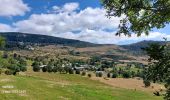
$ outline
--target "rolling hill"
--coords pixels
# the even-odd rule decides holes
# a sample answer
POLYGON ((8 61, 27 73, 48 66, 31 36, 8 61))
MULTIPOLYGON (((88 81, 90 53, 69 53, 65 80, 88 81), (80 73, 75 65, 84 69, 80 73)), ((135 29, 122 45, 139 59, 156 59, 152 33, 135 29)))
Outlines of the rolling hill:
MULTIPOLYGON (((0 33, 0 35, 6 38, 7 44, 7 46, 6 44, 7 49, 11 49, 16 50, 16 47, 19 51, 22 50, 28 46, 32 46, 36 48, 38 47, 42 47, 43 48, 39 48, 42 52, 42 54, 48 53, 55 54, 60 54, 62 53, 71 54, 68 52, 72 51, 76 53, 80 53, 79 57, 89 57, 97 55, 103 58, 110 59, 117 61, 121 60, 126 61, 139 61, 139 62, 143 61, 146 57, 145 53, 143 52, 141 48, 148 46, 148 44, 153 43, 163 43, 161 44, 165 43, 161 41, 143 41, 136 43, 135 43, 128 45, 121 45, 109 44, 111 45, 105 44, 96 44, 82 41, 70 39, 61 38, 57 37, 43 35, 33 34, 24 33, 14 32, 8 32, 4 33, 0 33), (62 47, 59 46, 64 46, 62 47)), ((27 52, 29 51, 25 51, 20 54, 27 54, 32 55, 27 52)), ((34 55, 36 54, 40 55, 38 50, 34 55)))
POLYGON ((98 46, 98 44, 95 44, 87 42, 79 41, 80 40, 67 39, 56 37, 44 35, 32 34, 25 33, 13 32, 8 32, 2 33, 1 31, 0 35, 6 38, 8 45, 17 44, 18 46, 18 43, 22 43, 30 45, 30 44, 45 45, 62 45, 66 46, 81 47, 85 47, 98 46))

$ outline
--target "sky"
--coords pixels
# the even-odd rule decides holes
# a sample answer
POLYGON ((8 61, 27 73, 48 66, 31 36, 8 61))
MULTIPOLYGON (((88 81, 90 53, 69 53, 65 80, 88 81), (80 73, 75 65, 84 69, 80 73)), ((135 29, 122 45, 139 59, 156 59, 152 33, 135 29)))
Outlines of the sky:
POLYGON ((107 18, 105 9, 101 6, 100 0, 0 0, 0 32, 21 32, 34 34, 38 34, 47 35, 65 38, 73 39, 90 42, 94 43, 105 44, 118 44, 120 45, 124 44, 128 44, 138 42, 144 40, 163 40, 163 37, 168 38, 166 39, 170 40, 170 25, 166 25, 166 27, 162 29, 154 29, 150 32, 149 36, 147 36, 143 34, 139 37, 138 37, 134 34, 133 33, 131 37, 121 36, 115 36, 115 34, 118 28, 119 22, 121 18, 117 17, 107 18))

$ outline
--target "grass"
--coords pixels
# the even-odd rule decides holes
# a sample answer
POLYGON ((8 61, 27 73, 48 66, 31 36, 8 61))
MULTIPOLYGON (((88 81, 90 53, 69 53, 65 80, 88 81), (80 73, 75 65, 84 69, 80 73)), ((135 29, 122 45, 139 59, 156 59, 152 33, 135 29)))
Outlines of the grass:
POLYGON ((0 75, 0 92, 1 90, 0 96, 1 100, 160 100, 163 98, 154 96, 150 93, 139 91, 125 89, 119 88, 115 88, 104 84, 97 81, 90 80, 89 78, 80 76, 81 75, 76 75, 48 73, 41 73, 43 72, 36 73, 32 72, 28 72, 26 76, 22 76, 20 75, 16 76, 12 76, 0 75), (8 94, 2 93, 2 90, 26 90, 26 93, 21 94, 13 93, 8 94), (12 89, 5 89, 1 87, 6 85, 11 85, 15 87, 12 89), (8 81, 3 81, 4 79, 8 81))

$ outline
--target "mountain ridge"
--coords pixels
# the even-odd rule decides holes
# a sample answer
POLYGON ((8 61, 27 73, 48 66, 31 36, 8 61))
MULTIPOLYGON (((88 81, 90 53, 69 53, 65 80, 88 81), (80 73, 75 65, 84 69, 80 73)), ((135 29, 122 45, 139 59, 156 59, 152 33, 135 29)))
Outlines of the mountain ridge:
POLYGON ((10 45, 11 45, 11 43, 15 45, 21 45, 18 43, 25 43, 27 45, 36 45, 34 44, 39 45, 59 45, 75 47, 80 47, 78 48, 83 47, 81 48, 85 47, 89 47, 106 46, 118 46, 125 49, 135 51, 141 51, 141 48, 148 46, 149 43, 161 43, 161 44, 165 42, 163 41, 158 41, 148 40, 148 41, 146 40, 130 44, 124 45, 108 44, 97 44, 83 41, 71 39, 69 39, 58 37, 50 36, 46 35, 34 34, 27 33, 15 32, 0 32, 0 35, 6 38, 7 44, 10 45))

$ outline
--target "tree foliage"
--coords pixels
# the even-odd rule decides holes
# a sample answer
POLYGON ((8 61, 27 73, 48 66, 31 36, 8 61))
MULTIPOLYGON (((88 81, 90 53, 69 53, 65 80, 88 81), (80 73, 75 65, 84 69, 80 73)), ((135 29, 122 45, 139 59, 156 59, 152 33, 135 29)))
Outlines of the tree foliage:
POLYGON ((166 100, 170 100, 170 49, 168 43, 163 45, 157 44, 150 44, 150 46, 144 49, 147 53, 149 56, 149 57, 148 61, 150 62, 147 69, 146 67, 145 70, 145 74, 146 72, 144 79, 147 80, 152 80, 154 82, 164 82, 166 83, 165 86, 167 89, 167 91, 165 97, 166 100))
POLYGON ((5 45, 6 44, 5 39, 4 37, 0 36, 0 46, 2 49, 5 45))
POLYGON ((154 28, 163 28, 167 24, 170 22, 170 0, 101 0, 103 5, 107 11, 107 16, 110 17, 114 16, 117 17, 121 17, 122 19, 120 20, 119 29, 116 35, 119 35, 123 33, 123 34, 131 36, 131 33, 135 33, 139 36, 143 33, 147 34, 154 28))

